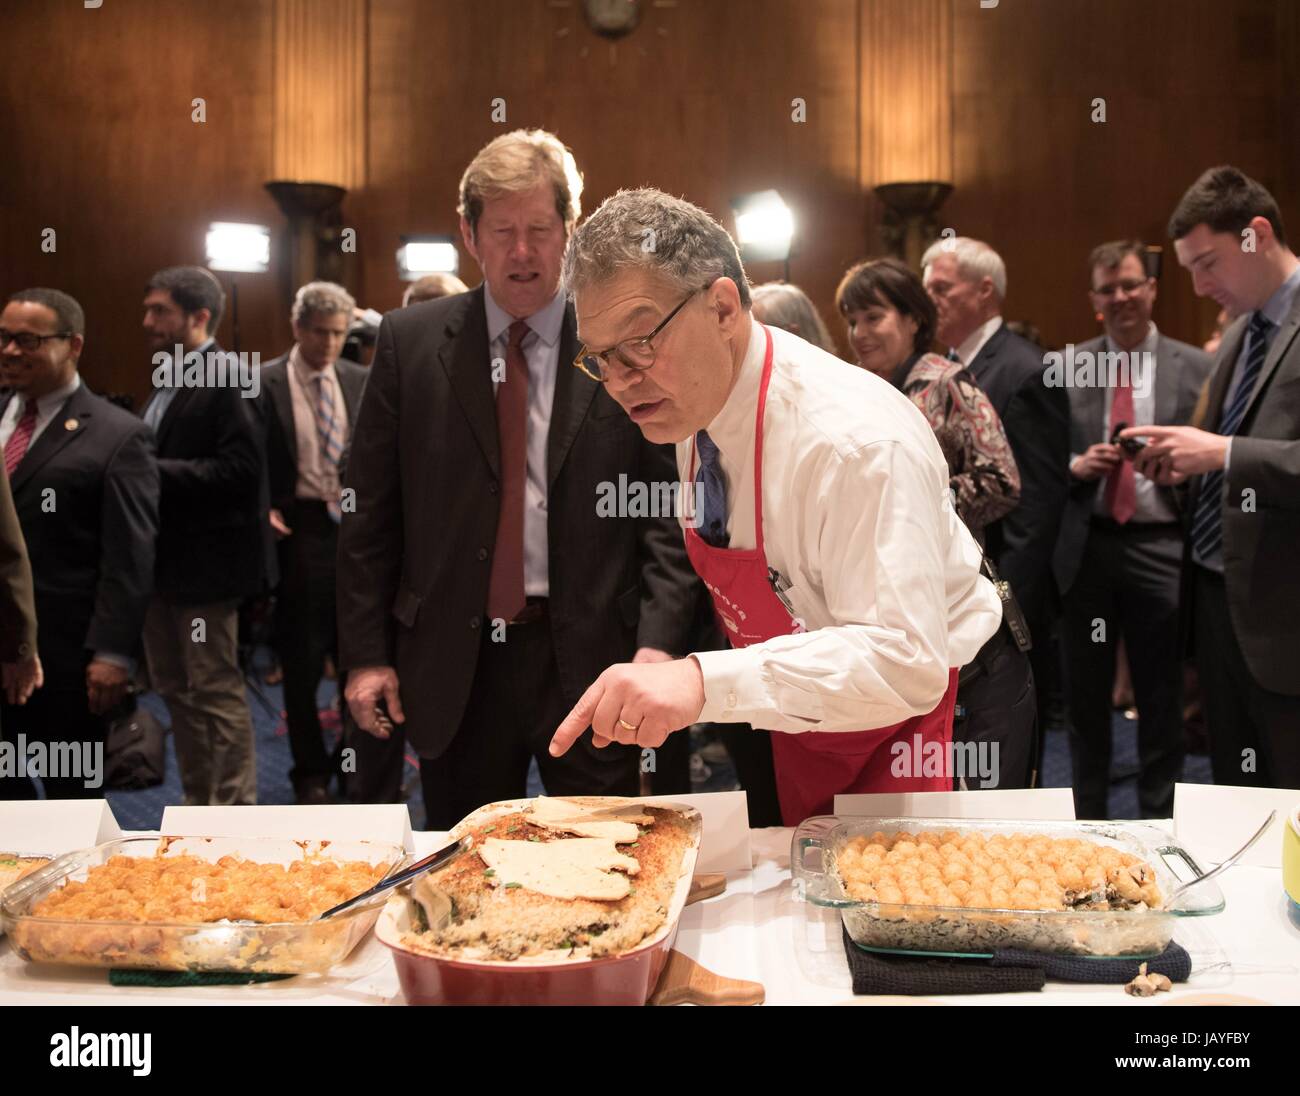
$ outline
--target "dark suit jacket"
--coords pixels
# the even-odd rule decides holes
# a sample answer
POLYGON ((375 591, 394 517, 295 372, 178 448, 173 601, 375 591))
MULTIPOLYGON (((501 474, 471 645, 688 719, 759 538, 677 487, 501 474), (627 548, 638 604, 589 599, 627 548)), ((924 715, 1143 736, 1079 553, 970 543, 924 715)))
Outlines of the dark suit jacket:
MULTIPOLYGON (((383 322, 349 456, 345 483, 356 491, 356 513, 344 513, 340 536, 338 590, 341 662, 346 667, 394 665, 399 676, 409 738, 422 757, 439 757, 458 730, 470 691, 481 640, 499 508, 499 454, 483 288, 388 313, 383 322)), ((596 503, 601 482, 677 480, 672 448, 649 444, 605 389, 570 365, 578 350, 571 307, 564 320, 548 442, 549 617, 561 688, 571 704, 609 664, 629 660, 639 645, 684 654, 698 593, 676 518, 600 518, 596 503)))
POLYGON ((0 662, 10 663, 25 659, 36 652, 37 628, 32 571, 21 526, 15 508, 7 475, 0 475, 0 662))
MULTIPOLYGON (((1210 357, 1198 348, 1158 333, 1156 346, 1155 413, 1154 422, 1158 425, 1183 425, 1189 423, 1212 364, 1210 357)), ((1068 590, 1077 576, 1089 532, 1089 522, 1103 479, 1084 482, 1071 477, 1069 499, 1057 544, 1054 567, 1057 584, 1063 595, 1068 590)), ((1110 441, 1103 431, 1108 400, 1113 398, 1112 388, 1068 388, 1070 412, 1070 454, 1082 454, 1090 445, 1110 441)), ((1075 353, 1088 352, 1095 355, 1110 348, 1104 335, 1077 345, 1075 353)), ((1172 488, 1157 488, 1174 513, 1179 513, 1181 500, 1172 488)))
MULTIPOLYGON (((1225 478, 1223 536, 1226 594, 1236 640, 1255 680, 1266 689, 1289 696, 1300 696, 1300 674, 1296 673, 1300 628, 1296 616, 1300 600, 1300 569, 1295 562, 1300 545, 1300 300, 1298 296, 1290 313, 1275 333, 1253 396, 1231 446, 1230 464, 1225 478)), ((1240 317, 1224 334, 1209 386, 1207 430, 1216 426, 1222 413, 1227 387, 1244 341, 1250 314, 1240 317)), ((1188 521, 1195 512, 1201 477, 1190 483, 1188 521)), ((1185 585, 1184 606, 1192 607, 1189 585, 1185 585)), ((1185 580, 1193 568, 1184 567, 1185 580)))
POLYGON ((1006 431, 1021 477, 1019 504, 1002 519, 986 527, 985 551, 1011 586, 1032 628, 1041 632, 1050 620, 1055 602, 1052 562, 1056 539, 1068 497, 1069 406, 1065 388, 1045 386, 1042 349, 1001 325, 981 349, 968 368, 995 407, 1006 431))
MULTIPOLYGON (((264 364, 261 374, 261 392, 256 402, 264 424, 267 471, 271 506, 283 512, 293 504, 298 473, 297 441, 288 373, 288 353, 264 364)), ((345 359, 340 359, 334 364, 347 413, 350 437, 354 432, 368 371, 365 367, 345 359)))
POLYGON ((137 651, 152 586, 159 492, 159 479, 152 434, 138 418, 89 391, 83 382, 28 450, 12 476, 12 491, 33 566, 39 634, 39 650, 48 688, 84 688, 84 670, 89 654, 97 651, 133 656, 137 651))
POLYGON ((157 426, 157 450, 161 489, 155 589, 158 593, 183 605, 239 599, 262 591, 269 583, 269 534, 266 529, 267 500, 261 427, 251 403, 236 387, 180 388, 157 426))

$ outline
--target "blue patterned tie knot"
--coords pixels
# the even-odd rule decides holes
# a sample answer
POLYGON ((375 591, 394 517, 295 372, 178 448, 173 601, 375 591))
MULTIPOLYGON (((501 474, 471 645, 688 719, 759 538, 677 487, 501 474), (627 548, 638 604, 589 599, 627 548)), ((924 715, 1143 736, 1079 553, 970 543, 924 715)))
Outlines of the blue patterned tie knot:
POLYGON ((729 541, 726 525, 727 512, 725 480, 721 466, 719 450, 706 431, 700 430, 695 437, 700 463, 696 478, 698 486, 697 510, 698 524, 698 533, 705 542, 714 547, 727 548, 729 541))

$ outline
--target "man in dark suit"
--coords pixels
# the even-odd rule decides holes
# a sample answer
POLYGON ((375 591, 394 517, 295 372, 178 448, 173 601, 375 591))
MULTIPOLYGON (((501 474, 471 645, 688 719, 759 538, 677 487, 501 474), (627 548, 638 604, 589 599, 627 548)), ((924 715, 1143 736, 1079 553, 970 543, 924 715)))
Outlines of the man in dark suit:
POLYGON ((175 267, 160 271, 148 282, 143 328, 153 354, 153 391, 142 416, 156 434, 161 491, 155 591, 146 621, 144 644, 151 682, 168 705, 186 804, 253 804, 257 798, 253 733, 238 655, 238 611, 241 598, 264 591, 267 579, 264 456, 260 425, 251 404, 259 383, 256 369, 243 368, 217 347, 213 335, 224 307, 224 293, 217 279, 203 267, 175 267))
POLYGON ((666 659, 684 651, 697 595, 675 516, 601 515, 600 498, 611 486, 676 482, 672 451, 647 442, 615 401, 572 365, 578 352, 574 314, 558 287, 563 250, 578 215, 581 181, 571 155, 550 133, 519 131, 495 139, 478 154, 461 180, 462 239, 484 272, 484 284, 471 292, 402 309, 385 316, 348 461, 346 487, 355 491, 356 513, 343 513, 339 561, 340 642, 350 707, 361 729, 385 734, 374 709, 381 700, 419 754, 428 828, 445 828, 482 803, 523 794, 530 759, 536 759, 551 794, 637 794, 639 750, 594 748, 589 739, 560 760, 547 752, 552 731, 594 678, 615 661, 666 659))
POLYGON ((981 241, 960 237, 932 244, 923 257, 924 281, 938 311, 937 341, 949 348, 949 357, 962 362, 989 397, 1006 431, 1021 478, 1021 494, 1016 508, 986 528, 985 552, 1012 588, 1026 618, 1033 642, 1030 658, 1038 690, 1040 714, 1046 694, 1045 684, 1054 679, 1049 638, 1059 603, 1051 568, 1056 539, 1069 494, 1068 459, 1069 403, 1065 388, 1046 383, 1042 350, 1008 329, 1000 313, 1007 289, 1005 265, 997 252, 981 241))
POLYGON ((341 503, 339 464, 354 429, 367 374, 364 367, 339 357, 356 302, 341 285, 314 281, 298 289, 292 308, 293 349, 263 366, 258 407, 264 423, 271 508, 268 516, 278 541, 280 584, 277 590, 275 644, 283 671, 286 715, 293 763, 291 778, 299 803, 326 802, 333 767, 324 747, 316 697, 327 654, 337 660, 335 574, 341 503))
MULTIPOLYGON (((77 744, 70 752, 50 751, 49 760, 61 770, 41 773, 47 798, 102 796, 102 767, 107 715, 122 702, 130 682, 152 584, 159 486, 151 433, 137 418, 88 391, 76 369, 84 344, 84 313, 74 298, 54 289, 31 289, 13 295, 0 316, 0 367, 12 393, 0 415, 0 438, 15 505, 32 562, 44 684, 20 707, 6 700, 0 722, 6 739, 77 744)), ((4 780, 4 797, 31 797, 35 792, 26 778, 4 780)))
POLYGON ((1184 426, 1134 427, 1124 433, 1150 439, 1137 460, 1137 470, 1163 486, 1190 482, 1184 604, 1204 698, 1215 781, 1221 783, 1300 788, 1300 675, 1296 671, 1300 632, 1300 570, 1295 563, 1300 544, 1300 261, 1288 245, 1278 204, 1264 187, 1234 167, 1210 168, 1183 196, 1168 225, 1179 264, 1192 272, 1194 290, 1239 316, 1223 336, 1209 384, 1206 421, 1213 431, 1184 426))
POLYGON ((1118 642, 1124 638, 1139 716, 1138 808, 1142 817, 1171 817, 1175 784, 1181 776, 1184 755, 1178 613, 1183 539, 1174 489, 1162 487, 1135 472, 1132 460, 1111 438, 1123 426, 1187 424, 1212 363, 1203 351, 1159 333, 1150 319, 1158 287, 1145 266, 1145 245, 1132 239, 1099 245, 1090 256, 1090 304, 1103 318, 1106 334, 1068 349, 1075 382, 1067 388, 1070 402, 1071 494, 1056 548, 1056 578, 1064 600, 1062 636, 1067 668, 1076 813, 1083 818, 1107 818, 1112 739, 1111 698, 1118 642))

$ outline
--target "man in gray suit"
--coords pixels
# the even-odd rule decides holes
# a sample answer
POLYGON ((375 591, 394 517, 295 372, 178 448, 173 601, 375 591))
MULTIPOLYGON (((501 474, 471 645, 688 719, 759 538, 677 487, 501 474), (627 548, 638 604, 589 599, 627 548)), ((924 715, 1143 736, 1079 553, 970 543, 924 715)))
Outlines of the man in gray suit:
POLYGON ((1062 641, 1066 652, 1076 813, 1083 818, 1106 818, 1111 754, 1111 691, 1120 636, 1126 643, 1139 715, 1139 810, 1143 817, 1169 817, 1184 758, 1178 611, 1183 536, 1175 493, 1136 472, 1131 456, 1111 440, 1118 429, 1135 425, 1188 423, 1212 362, 1204 352, 1159 333, 1151 319, 1158 286, 1145 267, 1146 247, 1135 239, 1102 244, 1090 254, 1090 303, 1104 321, 1104 334, 1073 348, 1075 385, 1070 386, 1071 490, 1056 548, 1054 568, 1063 599, 1062 641))
POLYGON ((1191 272, 1195 291, 1240 316, 1224 334, 1210 381, 1205 431, 1186 426, 1136 427, 1124 433, 1151 439, 1135 464, 1161 486, 1189 482, 1188 538, 1184 585, 1184 617, 1191 630, 1205 703, 1215 781, 1222 783, 1300 788, 1300 673, 1296 672, 1300 637, 1300 569, 1296 562, 1300 547, 1300 261, 1288 245, 1278 205, 1264 187, 1235 168, 1225 166, 1207 170, 1182 198, 1168 225, 1179 263, 1191 272))
POLYGON ((352 436, 367 375, 365 368, 340 357, 356 302, 343 287, 329 282, 311 282, 298 289, 290 314, 296 342, 290 351, 263 366, 258 404, 264 426, 270 496, 269 520, 278 542, 280 583, 276 601, 275 645, 283 668, 286 718, 294 764, 290 775, 299 803, 328 802, 327 786, 334 770, 323 743, 316 696, 327 654, 337 660, 336 593, 336 556, 341 516, 339 470, 344 450, 352 436))

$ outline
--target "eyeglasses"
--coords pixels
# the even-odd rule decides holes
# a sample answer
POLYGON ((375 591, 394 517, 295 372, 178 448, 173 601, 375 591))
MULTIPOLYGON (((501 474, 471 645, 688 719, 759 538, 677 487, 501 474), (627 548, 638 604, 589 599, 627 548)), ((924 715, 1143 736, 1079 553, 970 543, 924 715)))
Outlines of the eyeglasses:
POLYGON ((611 366, 610 357, 616 356, 621 364, 630 370, 641 372, 649 370, 655 364, 655 353, 653 341, 692 298, 710 286, 706 285, 688 294, 648 335, 623 340, 605 351, 593 351, 583 345, 573 365, 593 380, 605 384, 608 380, 611 366))
POLYGON ((27 332, 11 332, 5 329, 0 329, 0 350, 6 347, 12 342, 16 342, 22 351, 29 352, 36 351, 47 340, 73 337, 73 332, 65 332, 43 335, 27 332))
POLYGON ((1115 283, 1109 283, 1095 288, 1091 291, 1100 297, 1113 297, 1121 288, 1127 295, 1131 295, 1146 287, 1150 279, 1145 278, 1141 279, 1125 279, 1115 283))

